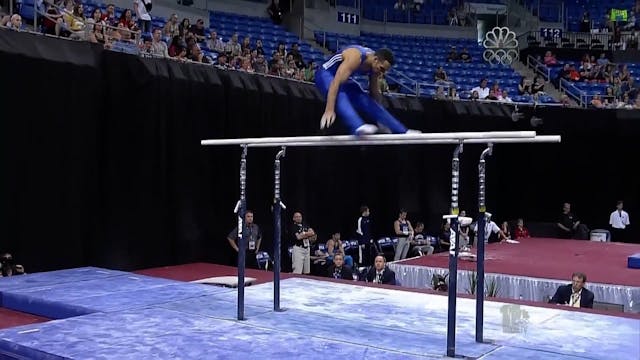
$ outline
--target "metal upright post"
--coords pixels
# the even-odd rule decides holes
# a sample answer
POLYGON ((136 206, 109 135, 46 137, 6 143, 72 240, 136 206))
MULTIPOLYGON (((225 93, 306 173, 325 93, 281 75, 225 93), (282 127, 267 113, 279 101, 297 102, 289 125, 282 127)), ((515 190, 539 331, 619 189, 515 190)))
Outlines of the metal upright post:
POLYGON ((247 242, 246 233, 244 230, 244 219, 246 211, 246 166, 247 146, 245 143, 242 147, 242 151, 240 167, 240 199, 236 206, 236 212, 238 215, 238 238, 239 242, 238 247, 238 283, 237 306, 237 320, 245 320, 244 313, 244 298, 245 276, 245 266, 247 242))
POLYGON ((274 206, 273 210, 274 214, 274 311, 278 312, 283 310, 280 307, 280 282, 281 260, 281 210, 287 207, 281 202, 280 193, 280 159, 284 157, 286 153, 286 148, 283 146, 281 150, 277 153, 274 164, 274 206))
POLYGON ((479 172, 479 193, 478 197, 479 211, 479 217, 477 227, 478 240, 477 249, 477 267, 476 271, 477 275, 476 304, 476 342, 483 342, 483 329, 484 303, 485 285, 484 287, 485 273, 484 263, 485 255, 485 246, 486 210, 485 193, 486 189, 485 178, 485 157, 492 155, 492 150, 493 144, 489 143, 487 148, 482 152, 478 166, 479 172))
POLYGON ((458 222, 457 217, 459 213, 459 181, 460 177, 459 164, 459 155, 463 150, 462 140, 454 151, 453 155, 452 164, 451 204, 450 215, 444 217, 450 219, 451 223, 451 227, 456 233, 453 253, 450 249, 449 262, 448 308, 447 341, 447 356, 455 357, 456 320, 457 290, 457 261, 459 246, 459 239, 458 222))

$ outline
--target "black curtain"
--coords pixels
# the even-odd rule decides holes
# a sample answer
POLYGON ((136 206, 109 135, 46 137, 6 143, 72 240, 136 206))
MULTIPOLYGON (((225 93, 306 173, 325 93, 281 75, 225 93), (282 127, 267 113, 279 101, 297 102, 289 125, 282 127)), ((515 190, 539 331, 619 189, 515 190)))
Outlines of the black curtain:
MULTIPOLYGON (((237 224, 233 209, 239 197, 239 173, 240 147, 202 147, 199 140, 207 138, 319 135, 319 119, 325 107, 319 93, 309 84, 157 59, 145 59, 100 49, 86 43, 63 41, 21 33, 0 31, 0 65, 11 70, 5 73, 0 107, 6 116, 0 121, 2 214, 0 251, 10 251, 30 272, 88 265, 127 270, 199 261, 230 264, 232 259, 225 237, 237 224)), ((608 216, 619 199, 624 200, 632 218, 638 208, 640 176, 634 167, 639 129, 637 112, 584 110, 549 107, 525 110, 529 117, 513 122, 510 106, 397 97, 385 99, 385 105, 408 126, 428 132, 512 130, 530 130, 563 136, 562 144, 497 144, 487 162, 487 205, 496 220, 523 218, 527 221, 555 221, 563 202, 570 201, 575 211, 591 228, 607 226, 608 216), (533 128, 528 118, 534 114, 545 121, 533 128)), ((411 221, 424 221, 429 232, 436 232, 450 205, 451 158, 455 145, 416 146, 290 148, 282 162, 282 198, 288 209, 283 213, 283 224, 289 225, 293 212, 299 210, 324 241, 333 231, 342 231, 344 239, 353 235, 360 205, 371 207, 375 234, 388 235, 400 208, 407 208, 411 221)), ((272 251, 273 162, 277 149, 251 149, 248 155, 247 201, 264 233, 264 249, 272 251)), ((467 144, 462 155, 461 207, 474 216, 477 208, 477 163, 484 146, 467 144)))

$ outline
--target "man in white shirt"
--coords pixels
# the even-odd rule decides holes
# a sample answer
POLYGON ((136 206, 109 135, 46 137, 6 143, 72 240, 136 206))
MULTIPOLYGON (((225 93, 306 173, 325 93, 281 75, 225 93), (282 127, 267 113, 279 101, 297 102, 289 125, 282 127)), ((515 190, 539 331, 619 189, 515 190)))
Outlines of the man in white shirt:
MULTIPOLYGON (((503 240, 507 238, 500 228, 496 223, 491 220, 492 214, 487 212, 485 215, 486 219, 485 224, 485 234, 484 243, 488 243, 490 238, 493 233, 498 234, 499 240, 503 240)), ((473 231, 478 235, 478 224, 476 223, 473 228, 473 231)), ((477 240, 476 243, 477 245, 477 240)))
POLYGON ((626 231, 626 227, 630 225, 629 214, 623 210, 623 201, 618 201, 616 206, 616 210, 611 213, 609 223, 611 227, 612 233, 612 241, 623 242, 628 242, 626 231))
POLYGON ((478 98, 482 100, 487 98, 489 96, 490 90, 488 86, 487 87, 488 82, 486 78, 483 78, 479 86, 475 87, 471 90, 472 94, 475 90, 478 94, 478 98))

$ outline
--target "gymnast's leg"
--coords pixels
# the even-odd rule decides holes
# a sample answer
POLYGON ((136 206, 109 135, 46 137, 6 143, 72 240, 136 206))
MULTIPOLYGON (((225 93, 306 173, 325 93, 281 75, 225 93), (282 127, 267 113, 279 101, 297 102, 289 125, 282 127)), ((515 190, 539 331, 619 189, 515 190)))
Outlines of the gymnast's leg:
POLYGON ((366 114, 371 120, 376 121, 381 125, 389 129, 392 133, 399 134, 407 133, 408 129, 381 105, 361 89, 358 91, 352 91, 348 92, 349 98, 356 109, 361 112, 366 114))
MULTIPOLYGON (((361 134, 369 134, 374 133, 378 130, 374 125, 366 124, 364 122, 353 106, 346 93, 350 88, 347 82, 342 85, 337 94, 335 110, 337 115, 341 119, 352 135, 361 134)), ((316 85, 326 99, 329 87, 334 77, 330 72, 324 70, 320 70, 316 72, 315 79, 316 85)))

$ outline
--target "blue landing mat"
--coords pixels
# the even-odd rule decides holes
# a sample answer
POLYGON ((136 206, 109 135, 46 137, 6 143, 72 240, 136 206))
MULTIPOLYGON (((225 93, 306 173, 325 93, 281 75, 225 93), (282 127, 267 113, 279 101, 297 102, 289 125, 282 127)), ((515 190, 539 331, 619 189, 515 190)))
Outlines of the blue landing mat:
POLYGON ((43 286, 8 290, 3 292, 3 306, 10 309, 29 313, 53 319, 59 319, 99 312, 117 311, 167 302, 192 297, 207 295, 232 290, 207 285, 188 283, 128 273, 121 275, 99 278, 83 281, 81 276, 72 282, 67 282, 43 286))
POLYGON ((77 268, 38 273, 9 277, 0 278, 0 294, 6 291, 15 290, 22 290, 37 287, 49 286, 66 283, 76 283, 82 281, 106 278, 131 274, 126 272, 93 267, 84 267, 82 268, 77 268))
POLYGON ((320 359, 333 358, 356 359, 429 359, 400 352, 344 343, 339 340, 318 338, 261 327, 250 326, 242 322, 227 321, 160 308, 150 308, 109 314, 101 313, 61 320, 0 331, 0 349, 22 355, 34 360, 42 359, 42 352, 58 356, 52 358, 89 359, 212 359, 249 359, 259 357, 263 359, 320 359))

